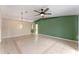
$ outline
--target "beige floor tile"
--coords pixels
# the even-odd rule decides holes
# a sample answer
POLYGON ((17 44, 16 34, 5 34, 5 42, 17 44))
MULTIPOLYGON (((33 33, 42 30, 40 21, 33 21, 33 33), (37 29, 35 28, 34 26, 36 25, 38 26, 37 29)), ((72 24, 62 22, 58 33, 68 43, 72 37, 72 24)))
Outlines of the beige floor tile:
POLYGON ((5 54, 15 54, 19 53, 17 49, 16 48, 16 44, 15 46, 14 40, 12 40, 6 39, 5 41, 4 39, 3 45, 5 54))
POLYGON ((19 53, 28 54, 35 54, 44 53, 48 54, 53 53, 57 54, 60 53, 75 53, 77 49, 77 45, 78 43, 77 42, 73 42, 64 40, 60 40, 60 39, 53 38, 46 36, 41 35, 37 36, 33 35, 25 35, 27 36, 22 36, 14 38, 4 39, 0 45, 0 53, 11 54, 21 54, 19 53))
POLYGON ((19 40, 18 39, 17 44, 19 48, 22 52, 23 53, 41 53, 48 48, 50 47, 48 46, 52 46, 51 45, 56 43, 57 42, 53 42, 53 41, 49 39, 48 41, 48 39, 39 37, 35 42, 35 38, 31 38, 19 40))
POLYGON ((64 44, 63 42, 61 43, 62 42, 57 42, 56 44, 52 46, 48 49, 46 49, 48 50, 43 53, 49 53, 47 54, 53 53, 57 54, 64 53, 76 53, 76 50, 74 49, 68 45, 64 44))

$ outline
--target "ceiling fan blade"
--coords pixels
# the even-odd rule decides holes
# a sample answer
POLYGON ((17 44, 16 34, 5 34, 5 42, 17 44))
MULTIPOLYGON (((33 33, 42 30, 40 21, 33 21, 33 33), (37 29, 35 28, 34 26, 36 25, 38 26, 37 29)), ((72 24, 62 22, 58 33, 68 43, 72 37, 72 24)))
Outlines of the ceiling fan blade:
POLYGON ((52 13, 45 13, 45 15, 52 15, 52 13))
POLYGON ((38 15, 34 15, 37 16, 41 14, 36 14, 38 15))
POLYGON ((49 8, 47 8, 43 11, 45 12, 49 10, 49 8))
POLYGON ((35 10, 33 11, 40 13, 39 11, 35 10))

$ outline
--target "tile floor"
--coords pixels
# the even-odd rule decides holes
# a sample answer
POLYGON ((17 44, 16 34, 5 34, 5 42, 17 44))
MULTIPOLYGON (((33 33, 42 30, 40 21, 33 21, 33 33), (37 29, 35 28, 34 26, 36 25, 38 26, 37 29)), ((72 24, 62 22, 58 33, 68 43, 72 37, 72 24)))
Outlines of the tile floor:
POLYGON ((56 54, 69 53, 76 53, 77 51, 77 42, 73 42, 59 39, 49 37, 41 35, 36 36, 34 35, 26 35, 28 36, 24 36, 13 38, 3 39, 2 43, 0 43, 0 53, 5 54, 54 54, 52 53, 56 54))

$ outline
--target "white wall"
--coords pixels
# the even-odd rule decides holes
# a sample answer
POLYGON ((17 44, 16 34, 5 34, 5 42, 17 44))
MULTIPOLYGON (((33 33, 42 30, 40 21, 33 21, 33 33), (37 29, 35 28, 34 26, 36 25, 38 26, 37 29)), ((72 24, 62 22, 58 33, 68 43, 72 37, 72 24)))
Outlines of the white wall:
POLYGON ((6 38, 19 36, 31 34, 31 27, 32 23, 31 22, 21 21, 13 19, 4 19, 6 18, 2 19, 2 38, 6 38), (21 26, 21 24, 22 24, 22 25, 21 26), (23 26, 23 27, 22 28, 22 26, 23 26))
POLYGON ((0 43, 1 41, 1 16, 0 18, 0 43))

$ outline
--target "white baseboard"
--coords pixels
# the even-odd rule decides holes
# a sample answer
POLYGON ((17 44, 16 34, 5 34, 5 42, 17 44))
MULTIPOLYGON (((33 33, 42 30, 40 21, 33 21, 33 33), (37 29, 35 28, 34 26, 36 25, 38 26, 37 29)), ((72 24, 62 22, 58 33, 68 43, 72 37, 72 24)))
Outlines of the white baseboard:
POLYGON ((22 35, 10 36, 0 38, 2 39, 13 38, 14 38, 27 35, 32 35, 30 34, 22 34, 22 35))
MULTIPOLYGON (((77 41, 72 40, 59 37, 52 36, 43 34, 37 34, 40 35, 45 36, 57 39, 69 41, 75 42, 79 42, 77 41)), ((9 37, 5 37, 1 39, 12 38, 23 36, 31 35, 31 34, 27 34, 25 35, 20 35, 9 37)), ((33 32, 32 34, 35 35, 33 32)))
POLYGON ((78 41, 67 39, 59 37, 52 36, 44 34, 38 34, 41 35, 49 37, 58 39, 63 40, 75 42, 79 42, 78 41))

